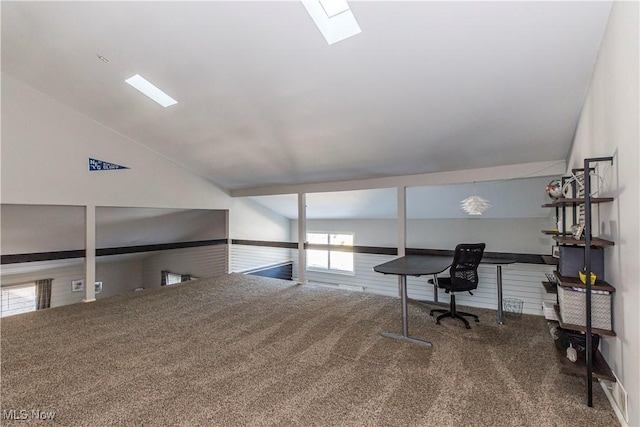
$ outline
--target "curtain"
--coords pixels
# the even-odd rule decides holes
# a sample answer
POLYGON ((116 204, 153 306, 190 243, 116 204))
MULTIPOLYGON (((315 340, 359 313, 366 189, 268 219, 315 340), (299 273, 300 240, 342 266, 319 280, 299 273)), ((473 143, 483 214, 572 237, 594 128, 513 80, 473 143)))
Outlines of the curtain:
POLYGON ((36 281, 36 310, 50 308, 51 302, 52 279, 44 279, 36 281))

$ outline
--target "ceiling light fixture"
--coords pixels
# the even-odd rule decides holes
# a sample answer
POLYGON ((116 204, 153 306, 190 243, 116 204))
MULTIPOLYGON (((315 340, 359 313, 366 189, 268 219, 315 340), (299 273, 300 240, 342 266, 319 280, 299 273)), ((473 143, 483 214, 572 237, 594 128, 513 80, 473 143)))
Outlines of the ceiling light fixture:
POLYGON ((489 209, 491 205, 488 200, 486 200, 478 196, 470 196, 460 202, 460 206, 462 210, 466 212, 470 215, 481 215, 489 209))
POLYGON ((361 30, 354 16, 345 0, 301 0, 307 11, 325 38, 328 44, 330 45, 360 33, 361 30))
POLYGON ((150 98, 159 104, 166 108, 177 103, 177 101, 172 98, 164 92, 148 81, 139 75, 137 74, 124 81, 130 85, 150 98))

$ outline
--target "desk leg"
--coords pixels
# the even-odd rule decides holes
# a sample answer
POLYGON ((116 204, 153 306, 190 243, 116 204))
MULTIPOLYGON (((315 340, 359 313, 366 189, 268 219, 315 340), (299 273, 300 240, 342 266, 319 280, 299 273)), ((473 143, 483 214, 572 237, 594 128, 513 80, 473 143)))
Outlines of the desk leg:
POLYGON ((503 300, 502 277, 502 266, 497 264, 497 277, 496 275, 497 282, 498 316, 498 324, 504 324, 503 305, 503 300))
POLYGON ((403 331, 402 335, 394 333, 389 333, 387 332, 380 334, 384 337, 396 339, 409 342, 426 346, 432 346, 432 343, 428 341, 415 338, 409 336, 408 329, 407 304, 407 283, 406 276, 401 276, 401 294, 402 316, 402 327, 403 331))
POLYGON ((433 287, 434 297, 433 301, 436 303, 438 303, 438 279, 437 274, 434 274, 433 277, 433 287))

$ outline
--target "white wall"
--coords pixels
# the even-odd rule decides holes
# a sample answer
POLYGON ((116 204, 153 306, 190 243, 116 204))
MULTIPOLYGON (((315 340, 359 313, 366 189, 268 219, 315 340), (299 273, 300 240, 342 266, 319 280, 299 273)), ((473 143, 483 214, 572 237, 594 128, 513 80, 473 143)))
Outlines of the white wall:
MULTIPOLYGON (((407 228, 407 247, 452 250, 458 242, 486 242, 488 252, 501 252, 539 254, 551 254, 552 239, 542 234, 541 230, 551 228, 551 218, 490 219, 433 219, 409 220, 407 228)), ((355 253, 354 258, 354 275, 309 271, 305 272, 307 281, 336 285, 345 285, 368 292, 391 296, 398 296, 398 282, 396 276, 386 276, 373 271, 373 266, 395 258, 391 256, 355 253)), ((503 267, 503 297, 520 299, 524 302, 523 312, 527 314, 542 315, 542 301, 555 302, 555 295, 546 293, 540 282, 547 280, 545 274, 553 271, 554 266, 517 263, 503 267)), ((307 220, 308 231, 355 232, 355 245, 397 247, 397 229, 396 220, 307 220)), ((473 296, 461 295, 458 304, 497 310, 496 266, 481 265, 479 269, 480 284, 473 296)), ((426 284, 427 278, 408 278, 408 293, 411 298, 427 300, 433 300, 433 287, 426 284)), ((296 221, 292 221, 291 234, 297 238, 296 221)), ((448 296, 441 292, 438 300, 448 302, 448 296)), ((294 276, 299 267, 297 261, 294 265, 294 276)))
MULTIPOLYGON (((30 205, 73 205, 82 210, 82 220, 78 219, 81 235, 84 236, 84 208, 113 207, 176 208, 229 210, 229 221, 219 228, 226 231, 221 237, 262 240, 289 241, 289 220, 249 200, 233 199, 215 185, 201 178, 134 141, 123 136, 23 84, 12 77, 2 74, 2 120, 1 139, 2 143, 1 194, 3 204, 30 205), (130 167, 126 170, 88 172, 88 157, 95 158, 130 167)), ((18 232, 33 237, 46 231, 46 227, 27 225, 18 232)), ((76 248, 50 247, 53 239, 34 252, 67 249, 81 249, 85 247, 84 238, 76 248)), ((208 270, 194 274, 209 275, 214 271, 208 270)), ((79 302, 83 295, 77 292, 79 302)), ((76 273, 74 278, 85 277, 76 273)), ((219 272, 217 264, 213 269, 219 272)))
MULTIPOLYGON (((306 271, 306 278, 309 282, 332 285, 340 287, 345 285, 352 289, 360 290, 366 292, 390 296, 398 296, 398 276, 378 274, 372 268, 377 265, 392 260, 395 256, 355 253, 354 258, 354 274, 347 274, 327 273, 315 271, 306 271)), ((553 271, 553 266, 516 263, 502 268, 503 286, 503 298, 514 298, 523 302, 523 314, 542 315, 542 301, 556 302, 555 294, 548 294, 541 285, 541 281, 546 280, 545 274, 553 271)), ((497 270, 495 266, 489 265, 481 265, 478 270, 480 280, 478 289, 474 291, 473 295, 463 294, 456 295, 458 305, 497 310, 497 270)), ((427 283, 428 277, 407 277, 407 293, 410 298, 429 301, 434 301, 433 286, 427 283)), ((449 302, 449 295, 440 290, 438 296, 440 302, 449 302)), ((297 274, 298 266, 296 262, 294 274, 297 274)))
POLYGON ((159 244, 220 239, 225 239, 227 234, 226 225, 227 211, 206 209, 180 209, 101 207, 96 208, 96 247, 101 248, 127 246, 159 244))
POLYGON ((264 267, 271 266, 284 262, 294 260, 290 249, 274 247, 258 246, 242 245, 234 244, 231 248, 231 262, 230 271, 239 273, 264 267))
POLYGON ((206 278, 226 273, 227 269, 227 245, 216 245, 210 246, 180 249, 161 251, 153 253, 143 261, 143 271, 142 286, 146 288, 160 287, 161 277, 161 271, 167 271, 178 274, 188 274, 200 278, 206 278))
MULTIPOLYGON (((453 250, 456 243, 467 242, 486 242, 488 252, 504 252, 538 254, 551 254, 552 239, 542 234, 540 230, 553 228, 552 217, 544 218, 490 219, 481 218, 407 220, 407 247, 420 248, 453 250)), ((364 246, 378 246, 397 247, 397 224, 396 220, 352 220, 307 220, 307 231, 355 232, 355 245, 364 246)), ((297 221, 292 221, 291 234, 293 239, 297 240, 297 221)))
POLYGON ((228 209, 230 213, 229 235, 233 238, 247 238, 250 231, 252 239, 288 240, 288 220, 267 211, 250 200, 231 199, 223 190, 134 141, 119 134, 23 84, 12 77, 2 74, 2 154, 1 187, 2 203, 19 204, 180 208, 195 209, 228 209), (88 172, 88 157, 96 158, 129 167, 127 170, 88 172))
POLYGON ((233 198, 230 210, 230 237, 236 239, 242 239, 272 241, 290 241, 290 220, 255 202, 247 198, 233 198))
POLYGON ((614 296, 614 327, 617 337, 604 337, 601 347, 602 353, 627 391, 629 399, 629 426, 640 426, 640 321, 640 288, 638 282, 640 275, 640 232, 639 228, 640 208, 640 163, 639 52, 639 3, 615 1, 608 26, 603 39, 569 159, 568 168, 582 167, 583 158, 606 156, 614 156, 609 194, 615 197, 615 202, 601 205, 599 223, 593 224, 601 231, 602 235, 615 241, 615 247, 606 249, 605 267, 608 280, 616 289, 614 296))
MULTIPOLYGON (((84 259, 47 262, 52 268, 37 269, 29 268, 28 264, 13 265, 6 269, 2 269, 1 281, 3 286, 32 282, 43 279, 53 278, 52 285, 51 308, 82 302, 85 292, 72 292, 70 282, 84 278, 84 259), (61 267, 54 267, 57 263, 61 267), (19 272, 22 268, 23 272, 19 272)), ((98 260, 96 267, 96 281, 103 281, 103 293, 95 295, 97 299, 132 291, 137 287, 142 286, 142 259, 137 259, 105 262, 98 260)))
POLYGON ((53 279, 52 284, 51 307, 56 307, 81 302, 84 297, 84 292, 71 292, 71 281, 84 278, 84 273, 83 260, 74 260, 73 265, 66 265, 62 267, 8 275, 3 270, 2 279, 2 287, 14 284, 33 282, 44 279, 53 279))
POLYGON ((3 204, 0 207, 1 218, 0 234, 2 245, 2 254, 21 254, 37 252, 47 252, 85 249, 85 208, 80 206, 21 205, 3 204))
POLYGON ((162 207, 207 208, 227 208, 230 199, 220 189, 137 143, 62 105, 3 73, 2 80, 2 195, 3 203, 38 204, 162 207), (88 172, 88 157, 95 158, 126 166, 128 170, 88 172))
POLYGON ((102 292, 96 295, 96 299, 100 299, 129 292, 143 285, 142 276, 143 266, 142 259, 137 257, 130 260, 126 259, 119 261, 110 260, 111 256, 97 259, 96 266, 96 281, 100 281, 103 283, 102 292))

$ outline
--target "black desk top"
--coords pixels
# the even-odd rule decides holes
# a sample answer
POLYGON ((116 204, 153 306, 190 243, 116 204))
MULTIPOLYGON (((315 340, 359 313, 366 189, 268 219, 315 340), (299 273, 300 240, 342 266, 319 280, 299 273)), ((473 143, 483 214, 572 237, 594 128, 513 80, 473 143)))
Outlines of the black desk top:
POLYGON ((515 259, 511 258, 503 257, 483 257, 481 261, 481 264, 512 264, 516 262, 515 259))
POLYGON ((445 271, 451 265, 452 257, 448 256, 426 255, 407 255, 373 267, 374 271, 381 273, 408 276, 412 276, 433 275, 445 271))
MULTIPOLYGON (((444 271, 450 266, 453 259, 451 256, 441 255, 407 255, 373 267, 374 271, 381 273, 410 276, 417 276, 438 274, 444 271)), ((513 258, 483 257, 481 264, 510 264, 515 262, 513 258)))

